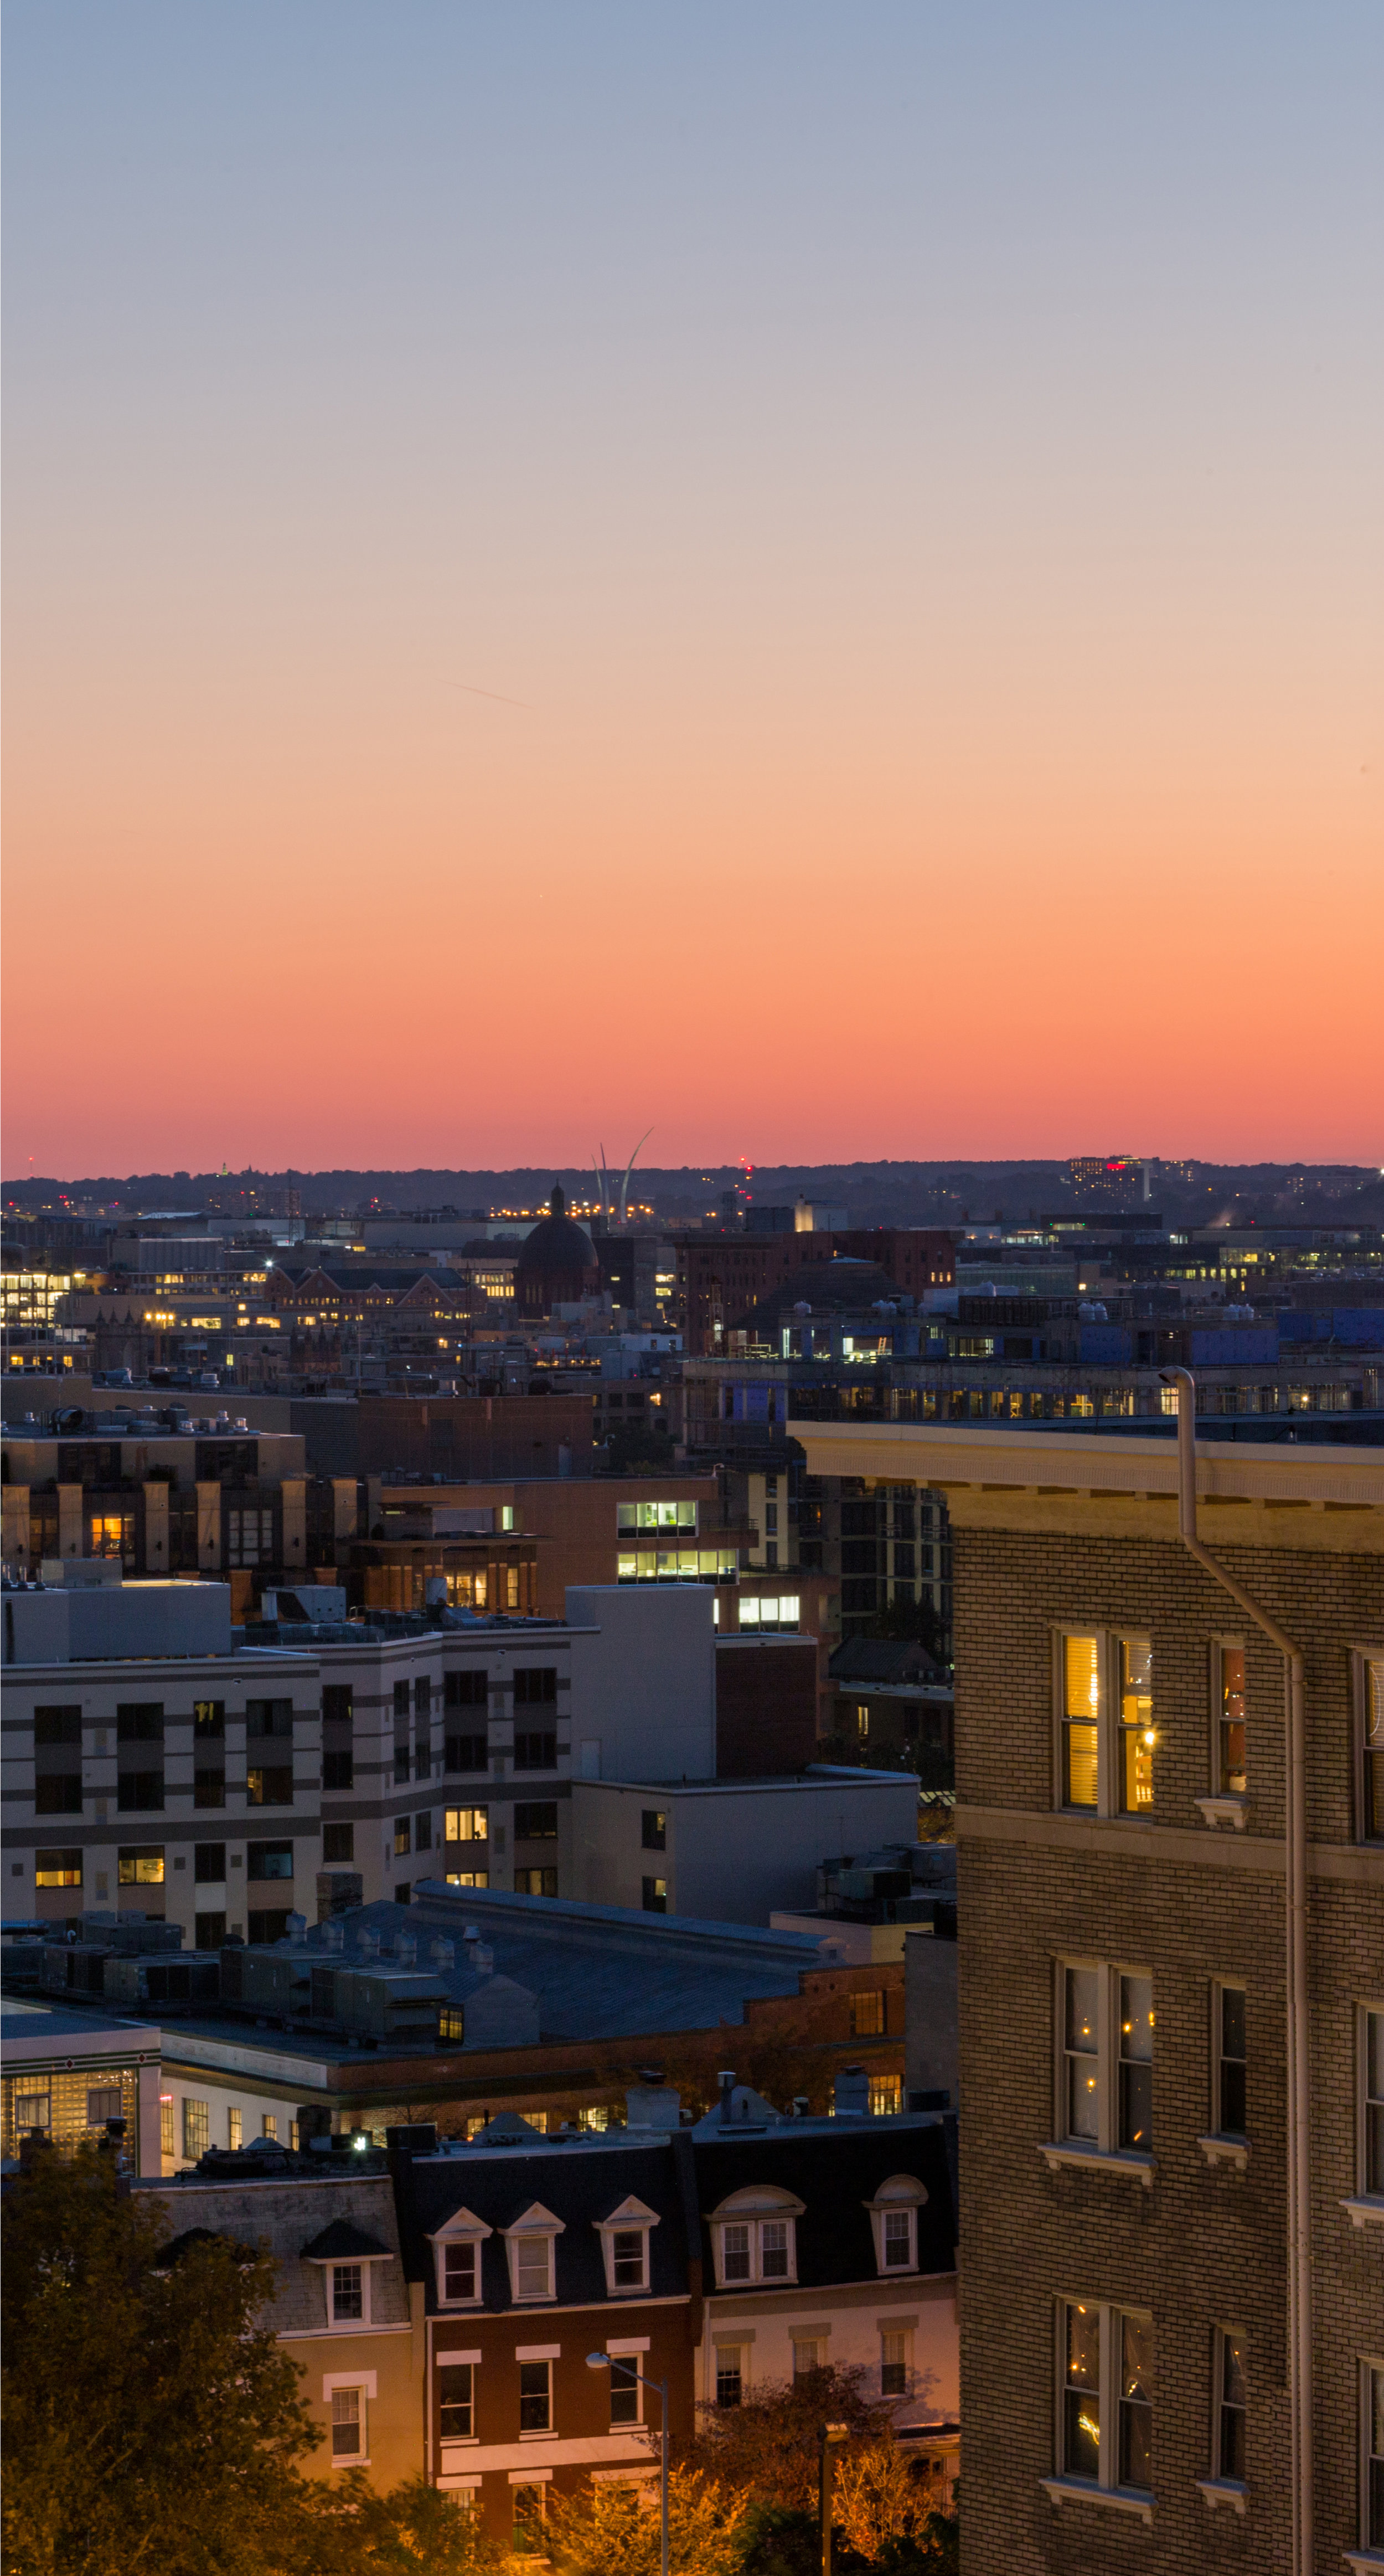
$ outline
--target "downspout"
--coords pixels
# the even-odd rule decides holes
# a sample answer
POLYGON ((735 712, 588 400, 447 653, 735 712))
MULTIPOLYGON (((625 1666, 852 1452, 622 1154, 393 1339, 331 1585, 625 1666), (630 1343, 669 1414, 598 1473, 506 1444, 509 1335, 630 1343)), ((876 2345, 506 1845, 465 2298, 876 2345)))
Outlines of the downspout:
POLYGON ((1286 1862, 1286 2032, 1287 2036, 1289 2369, 1294 2576, 1313 2576, 1312 2330, 1310 2256, 1310 2077, 1307 1948, 1306 1787, 1304 1659, 1300 1649, 1217 1562, 1197 1535, 1196 1385, 1190 1370, 1177 1366, 1160 1372, 1163 1382, 1178 1388, 1179 1535, 1186 1549, 1284 1657, 1287 1685, 1285 1784, 1286 1862))

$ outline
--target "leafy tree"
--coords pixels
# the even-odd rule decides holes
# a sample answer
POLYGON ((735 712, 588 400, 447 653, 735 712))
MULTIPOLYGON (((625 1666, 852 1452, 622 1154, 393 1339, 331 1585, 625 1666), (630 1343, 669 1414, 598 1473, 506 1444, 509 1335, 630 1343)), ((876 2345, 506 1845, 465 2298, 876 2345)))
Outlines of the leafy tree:
MULTIPOLYGON (((657 2576, 660 2562, 660 2518, 657 2482, 594 2481, 570 2496, 551 2495, 545 2527, 545 2548, 564 2576, 657 2576)), ((669 2469, 669 2559, 673 2576, 741 2576, 750 2500, 746 2493, 683 2465, 669 2469)))
POLYGON ((636 1473, 661 1472, 675 1465, 676 1453, 672 1434, 660 1420, 634 1421, 609 1427, 599 1472, 614 1476, 636 1473))
POLYGON ((841 2463, 859 2447, 893 2439, 890 2407, 863 2396, 859 2367, 829 2367, 802 2374, 790 2382, 767 2382, 749 2392, 737 2407, 702 2409, 698 2433, 680 2452, 686 2463, 729 2485, 747 2490, 759 2500, 790 2510, 813 2511, 817 2507, 820 2430, 826 2422, 847 2424, 853 2440, 838 2458, 838 2484, 841 2463))
POLYGON ((318 2556, 311 2561, 312 2576, 376 2576, 477 2576, 501 2566, 501 2555, 489 2537, 481 2514, 417 2476, 383 2495, 372 2489, 364 2470, 356 2470, 335 2483, 324 2500, 324 2513, 312 2537, 318 2556))
POLYGON ((159 2262, 170 2228, 164 2206, 120 2186, 110 2153, 83 2147, 70 2162, 44 2150, 6 2194, 4 2210, 4 2404, 7 2444, 4 2534, 5 2576, 97 2576, 156 2567, 160 2576, 255 2576, 313 2564, 311 2529, 322 2491, 299 2475, 298 2464, 319 2439, 300 2394, 298 2367, 256 2315, 273 2289, 271 2260, 213 2237, 189 2242, 181 2260, 159 2262))
POLYGON ((917 2540, 929 2517, 930 2501, 913 2462, 890 2434, 852 2447, 837 2464, 834 2491, 834 2518, 849 2547, 869 2565, 877 2564, 886 2543, 917 2540))

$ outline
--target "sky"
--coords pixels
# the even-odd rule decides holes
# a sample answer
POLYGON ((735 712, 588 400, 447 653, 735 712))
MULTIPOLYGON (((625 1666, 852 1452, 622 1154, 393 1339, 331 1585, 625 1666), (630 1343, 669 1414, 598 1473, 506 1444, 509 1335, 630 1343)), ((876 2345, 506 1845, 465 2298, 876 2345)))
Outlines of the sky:
POLYGON ((1161 0, 1157 10, 1090 0, 834 0, 626 0, 8 0, 6 104, 5 1174, 565 1163, 651 1135, 651 1162, 1137 1153, 1384 1163, 1384 727, 1380 711, 1384 17, 1375 0, 1161 0))

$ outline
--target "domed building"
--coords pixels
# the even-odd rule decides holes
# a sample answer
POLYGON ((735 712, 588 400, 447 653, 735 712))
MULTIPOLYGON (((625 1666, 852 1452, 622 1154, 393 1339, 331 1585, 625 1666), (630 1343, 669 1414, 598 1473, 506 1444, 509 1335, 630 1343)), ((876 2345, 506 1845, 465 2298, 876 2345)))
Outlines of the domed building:
POLYGON ((600 1278, 599 1260, 589 1236, 581 1226, 567 1216, 565 1195, 560 1185, 554 1184, 547 1215, 525 1238, 518 1257, 515 1279, 516 1302, 521 1313, 530 1317, 547 1316, 556 1304, 574 1303, 598 1290, 600 1278))

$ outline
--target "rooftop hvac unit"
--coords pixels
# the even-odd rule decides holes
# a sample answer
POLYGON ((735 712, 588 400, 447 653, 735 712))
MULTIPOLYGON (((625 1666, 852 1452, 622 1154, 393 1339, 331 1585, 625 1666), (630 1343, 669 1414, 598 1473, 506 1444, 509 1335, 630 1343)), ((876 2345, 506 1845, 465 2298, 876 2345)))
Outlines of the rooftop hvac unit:
POLYGON ((219 1954, 191 1952, 177 1956, 108 1956, 105 1962, 104 1991, 107 2000, 128 2005, 145 2004, 162 2007, 199 2004, 214 2005, 220 1998, 221 1985, 219 1954))

